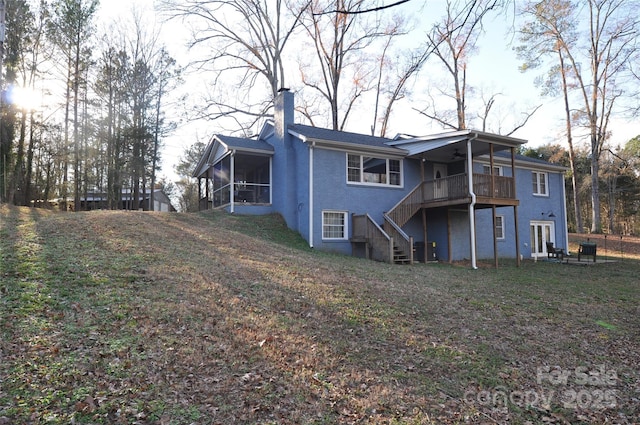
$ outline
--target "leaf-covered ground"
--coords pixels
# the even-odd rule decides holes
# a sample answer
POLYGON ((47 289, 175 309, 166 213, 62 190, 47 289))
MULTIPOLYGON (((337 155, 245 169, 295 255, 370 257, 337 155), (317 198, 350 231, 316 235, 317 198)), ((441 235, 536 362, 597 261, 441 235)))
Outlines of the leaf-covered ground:
POLYGON ((595 242, 597 245, 597 250, 598 256, 611 257, 621 261, 628 259, 640 260, 640 237, 599 234, 569 234, 570 248, 573 253, 577 253, 578 247, 580 242, 595 242))
POLYGON ((505 260, 497 270, 487 266, 476 270, 444 264, 396 266, 312 251, 276 217, 242 217, 223 214, 162 214, 131 212, 96 212, 67 214, 0 206, 0 424, 121 424, 339 423, 440 424, 637 423, 640 419, 640 263, 627 257, 618 263, 579 267, 546 262, 525 262, 521 268, 505 260))

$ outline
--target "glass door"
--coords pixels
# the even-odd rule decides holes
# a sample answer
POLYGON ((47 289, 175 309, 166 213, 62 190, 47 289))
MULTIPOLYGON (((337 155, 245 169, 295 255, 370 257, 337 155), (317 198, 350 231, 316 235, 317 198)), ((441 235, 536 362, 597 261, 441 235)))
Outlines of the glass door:
POLYGON ((434 164, 434 199, 444 199, 448 197, 448 183, 446 179, 447 175, 447 164, 434 164))
POLYGON ((547 256, 546 242, 555 242, 554 233, 555 235, 554 223, 551 221, 532 221, 530 224, 531 252, 531 257, 547 256))

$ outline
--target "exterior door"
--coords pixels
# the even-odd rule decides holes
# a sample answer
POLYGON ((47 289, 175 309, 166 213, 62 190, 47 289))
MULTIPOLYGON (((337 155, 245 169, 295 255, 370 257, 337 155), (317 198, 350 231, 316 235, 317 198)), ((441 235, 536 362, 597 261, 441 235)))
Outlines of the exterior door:
POLYGON ((551 242, 555 243, 555 239, 554 237, 555 233, 554 222, 550 221, 532 221, 530 224, 531 250, 531 257, 536 257, 547 256, 546 242, 551 242))
POLYGON ((447 166, 444 164, 434 164, 433 168, 434 172, 434 199, 448 198, 448 189, 447 180, 443 178, 447 177, 447 166))

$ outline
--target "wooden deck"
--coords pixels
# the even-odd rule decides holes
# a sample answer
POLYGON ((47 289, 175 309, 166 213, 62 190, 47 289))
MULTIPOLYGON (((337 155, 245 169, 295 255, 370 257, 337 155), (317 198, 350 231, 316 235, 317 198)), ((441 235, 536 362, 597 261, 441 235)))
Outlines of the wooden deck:
MULTIPOLYGON (((352 215, 352 222, 353 227, 351 241, 354 249, 360 245, 364 245, 365 257, 388 262, 396 262, 400 256, 406 257, 408 263, 413 263, 413 253, 414 249, 413 238, 407 235, 402 231, 402 227, 420 210, 459 205, 470 205, 472 201, 468 188, 469 182, 468 174, 463 173, 420 183, 388 212, 384 214, 384 223, 382 227, 377 224, 367 215, 352 215)), ((493 206, 518 206, 519 202, 515 195, 515 180, 510 177, 474 173, 472 177, 473 181, 473 191, 476 196, 476 209, 489 208, 493 206)))
MULTIPOLYGON (((423 182, 415 188, 388 212, 389 217, 401 228, 408 220, 422 208, 435 208, 458 205, 467 205, 472 202, 468 187, 468 174, 464 173, 423 182)), ((473 190, 476 197, 476 208, 487 208, 493 206, 518 206, 519 202, 515 193, 515 180, 510 177, 473 173, 473 190)))

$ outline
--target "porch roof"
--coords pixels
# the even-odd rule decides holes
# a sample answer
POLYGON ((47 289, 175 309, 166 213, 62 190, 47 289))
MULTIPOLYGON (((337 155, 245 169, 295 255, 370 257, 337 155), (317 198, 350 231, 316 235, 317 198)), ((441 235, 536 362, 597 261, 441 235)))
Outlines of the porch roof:
POLYGON ((254 153, 273 154, 274 150, 273 146, 262 140, 219 135, 214 136, 229 150, 241 151, 247 153, 254 153))
POLYGON ((192 175, 194 177, 199 177, 212 165, 220 159, 232 151, 250 154, 263 155, 273 155, 274 151, 273 146, 262 140, 220 135, 214 135, 205 150, 192 175))
POLYGON ((462 130, 417 137, 416 136, 400 135, 393 140, 386 143, 390 146, 398 147, 406 150, 409 157, 420 158, 427 158, 432 161, 445 163, 459 160, 465 156, 467 152, 466 147, 466 141, 471 139, 472 156, 477 156, 490 153, 490 145, 494 145, 494 151, 504 150, 524 144, 527 140, 473 130, 462 130))

